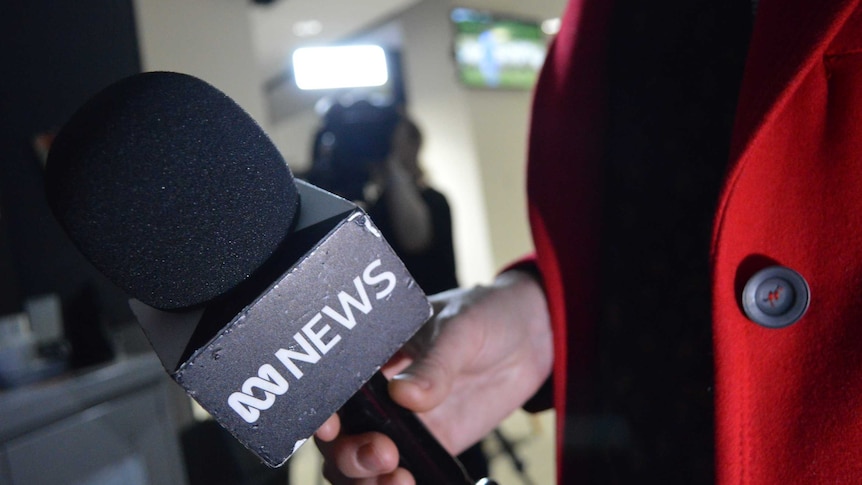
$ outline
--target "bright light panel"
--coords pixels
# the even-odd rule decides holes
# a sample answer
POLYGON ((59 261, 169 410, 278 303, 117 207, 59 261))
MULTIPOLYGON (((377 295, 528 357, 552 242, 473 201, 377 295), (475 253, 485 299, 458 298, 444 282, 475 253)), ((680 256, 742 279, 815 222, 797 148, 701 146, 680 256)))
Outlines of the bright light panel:
POLYGON ((544 33, 548 35, 555 35, 559 32, 561 25, 561 18, 552 18, 546 20, 542 22, 541 27, 544 33))
POLYGON ((388 80, 388 73, 385 53, 381 47, 373 45, 360 45, 358 46, 310 47, 297 49, 293 54, 293 66, 294 76, 298 87, 303 90, 328 89, 358 87, 372 87, 384 85, 388 80))

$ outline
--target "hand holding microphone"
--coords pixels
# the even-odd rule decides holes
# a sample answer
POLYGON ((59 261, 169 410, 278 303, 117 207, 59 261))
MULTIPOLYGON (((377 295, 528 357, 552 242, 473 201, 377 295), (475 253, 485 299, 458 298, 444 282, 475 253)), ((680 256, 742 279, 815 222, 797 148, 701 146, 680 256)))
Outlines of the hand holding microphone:
MULTIPOLYGON (((450 453, 458 453, 488 434, 507 416, 531 397, 549 375, 553 358, 551 334, 543 292, 532 276, 517 270, 502 272, 491 285, 467 290, 452 290, 430 297, 436 311, 432 322, 424 326, 405 348, 412 360, 406 368, 399 362, 390 362, 391 367, 383 372, 398 373, 388 384, 393 401, 416 413, 450 453)), ((377 433, 355 434, 341 432, 341 421, 334 415, 317 433, 317 443, 326 460, 326 477, 337 485, 359 480, 363 483, 414 484, 406 470, 396 468, 398 464, 397 448, 386 436, 377 433)), ((422 478, 414 473, 419 484, 422 478)))

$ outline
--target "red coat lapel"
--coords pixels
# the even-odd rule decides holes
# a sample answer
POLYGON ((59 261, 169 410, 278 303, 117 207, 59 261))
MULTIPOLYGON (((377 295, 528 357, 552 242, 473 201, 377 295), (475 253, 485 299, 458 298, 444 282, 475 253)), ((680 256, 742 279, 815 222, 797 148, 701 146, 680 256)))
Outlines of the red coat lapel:
POLYGON ((809 64, 819 62, 825 48, 857 4, 857 0, 828 0, 816 3, 805 0, 762 0, 758 10, 739 101, 739 107, 731 150, 731 162, 738 161, 761 127, 771 120, 771 114, 779 108, 800 81, 809 64))

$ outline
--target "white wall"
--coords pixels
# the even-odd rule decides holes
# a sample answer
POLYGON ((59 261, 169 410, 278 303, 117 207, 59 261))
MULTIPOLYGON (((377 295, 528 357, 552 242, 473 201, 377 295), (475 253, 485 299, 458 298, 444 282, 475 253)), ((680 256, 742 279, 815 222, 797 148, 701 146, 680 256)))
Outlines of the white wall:
MULTIPOLYGON (((491 91, 471 90, 466 96, 476 143, 482 183, 481 187, 488 207, 488 223, 495 266, 500 266, 532 250, 532 243, 527 222, 526 189, 526 158, 532 91, 491 91)), ((520 0, 457 0, 452 6, 471 7, 529 19, 542 20, 561 16, 567 0, 534 0, 527 2, 520 0)))
POLYGON ((452 202, 456 225, 456 247, 462 282, 467 284, 487 280, 502 266, 532 250, 526 206, 526 152, 532 92, 467 89, 457 81, 452 58, 452 30, 448 17, 450 9, 456 6, 472 7, 541 20, 562 15, 566 0, 538 0, 527 2, 516 0, 460 0, 450 3, 437 0, 425 0, 399 17, 404 35, 403 49, 405 58, 406 80, 412 111, 421 121, 431 144, 423 158, 435 184, 443 189, 452 202))
POLYGON ((312 110, 308 110, 297 114, 273 126, 270 135, 276 145, 293 171, 301 173, 309 169, 311 160, 311 140, 320 124, 319 115, 312 110))
POLYGON ((468 103, 467 92, 458 84, 452 59, 448 3, 433 0, 422 2, 405 13, 398 19, 402 26, 403 40, 402 50, 406 89, 411 113, 423 130, 425 142, 422 157, 423 164, 433 185, 446 195, 452 208, 457 265, 460 283, 465 284, 484 282, 492 277, 495 267, 488 223, 488 207, 482 188, 480 160, 468 103))
POLYGON ((261 78, 255 59, 247 0, 134 0, 135 13, 143 70, 147 71, 162 70, 182 72, 201 78, 224 92, 244 108, 266 129, 266 120, 261 78))
POLYGON ((498 268, 532 251, 533 247, 528 224, 526 194, 526 159, 529 118, 532 96, 531 92, 475 91, 468 95, 468 106, 478 155, 481 189, 488 209, 487 214, 494 266, 498 268))

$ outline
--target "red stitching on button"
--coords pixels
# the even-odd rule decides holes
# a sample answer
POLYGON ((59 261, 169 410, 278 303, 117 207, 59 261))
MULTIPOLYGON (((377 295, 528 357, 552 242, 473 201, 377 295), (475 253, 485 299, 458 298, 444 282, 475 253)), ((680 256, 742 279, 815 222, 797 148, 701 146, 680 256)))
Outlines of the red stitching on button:
POLYGON ((769 303, 771 307, 775 307, 776 302, 778 302, 784 289, 781 285, 778 285, 775 290, 769 292, 767 296, 763 301, 769 303))

